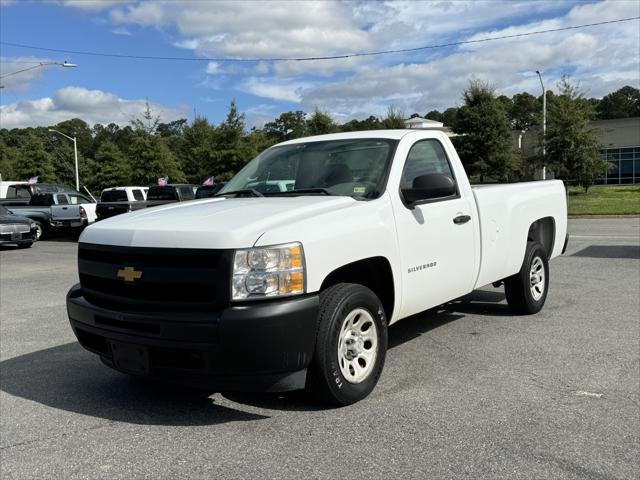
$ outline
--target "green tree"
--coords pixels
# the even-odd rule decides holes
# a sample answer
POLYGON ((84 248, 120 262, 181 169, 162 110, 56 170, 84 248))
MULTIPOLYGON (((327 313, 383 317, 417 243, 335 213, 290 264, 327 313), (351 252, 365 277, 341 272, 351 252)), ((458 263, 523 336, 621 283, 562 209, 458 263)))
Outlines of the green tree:
POLYGON ((290 111, 282 114, 272 122, 267 122, 263 128, 266 134, 278 142, 303 137, 307 135, 306 113, 302 111, 290 111))
POLYGON ((624 86, 618 90, 607 95, 602 98, 597 107, 597 119, 606 119, 636 117, 640 116, 640 90, 629 86, 624 86))
POLYGON ((389 129, 402 129, 406 128, 405 123, 404 115, 399 109, 394 106, 389 106, 387 112, 386 116, 381 120, 382 128, 389 129))
POLYGON ((479 175, 481 183, 487 175, 491 176, 501 181, 507 180, 519 167, 518 157, 514 151, 512 143, 510 123, 502 103, 496 97, 494 89, 487 84, 479 81, 472 81, 463 94, 464 104, 457 112, 455 124, 453 130, 460 135, 456 140, 456 144, 459 155, 468 172, 473 175, 479 175))
POLYGON ((430 110, 425 116, 426 119, 432 120, 440 122, 443 122, 443 114, 437 110, 430 110))
POLYGON ((526 130, 533 126, 541 123, 542 109, 542 103, 534 96, 526 92, 514 95, 512 101, 512 106, 510 112, 510 116, 512 123, 512 127, 517 130, 526 130))
POLYGON ((169 175, 171 183, 178 183, 186 181, 185 177, 172 153, 166 144, 166 140, 161 137, 149 134, 145 131, 138 131, 133 137, 129 148, 127 152, 130 162, 131 168, 131 175, 130 179, 133 184, 140 185, 148 185, 155 184, 159 177, 169 175))
POLYGON ((40 182, 57 182, 58 180, 55 171, 53 158, 49 152, 47 152, 41 139, 33 134, 26 137, 25 141, 20 148, 20 156, 17 163, 14 167, 14 173, 18 179, 25 180, 38 175, 40 182))
POLYGON ((0 140, 0 175, 3 181, 12 180, 18 180, 16 168, 20 159, 20 153, 18 149, 8 145, 2 140, 0 140))
POLYGON ((90 182, 91 186, 99 190, 114 186, 121 186, 129 184, 131 175, 130 167, 123 154, 114 142, 110 140, 106 140, 102 142, 95 155, 95 167, 93 176, 90 182))
POLYGON ((443 112, 442 117, 442 121, 444 125, 448 127, 453 128, 456 122, 457 117, 458 109, 457 107, 450 107, 443 112))
POLYGON ((318 135, 338 132, 338 127, 330 115, 322 111, 316 106, 312 115, 307 121, 307 130, 309 135, 318 135))
POLYGON ((574 85, 568 77, 563 77, 558 86, 559 93, 555 98, 549 109, 547 122, 546 145, 546 162, 556 173, 566 173, 568 177, 584 188, 586 193, 593 183, 610 165, 600 154, 601 147, 595 130, 589 127, 589 122, 591 111, 590 105, 584 101, 582 92, 574 85))
POLYGON ((217 147, 215 168, 211 172, 218 179, 225 180, 230 178, 249 160, 257 153, 252 149, 252 145, 248 137, 245 136, 245 119, 244 114, 239 113, 235 99, 230 104, 226 119, 217 127, 215 135, 217 147))
POLYGON ((359 120, 355 119, 348 122, 340 126, 340 130, 344 132, 355 131, 375 130, 383 128, 380 119, 374 116, 370 116, 363 120, 359 120))

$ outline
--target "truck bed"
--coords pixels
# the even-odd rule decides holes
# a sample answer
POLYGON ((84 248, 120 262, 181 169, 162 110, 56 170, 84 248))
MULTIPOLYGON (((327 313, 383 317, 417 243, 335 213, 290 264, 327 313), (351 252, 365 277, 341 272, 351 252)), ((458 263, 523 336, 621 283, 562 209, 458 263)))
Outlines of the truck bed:
POLYGON ((566 233, 567 206, 566 193, 563 182, 558 180, 547 180, 519 183, 487 185, 473 185, 472 189, 477 207, 480 227, 480 264, 475 286, 477 288, 507 277, 519 271, 526 246, 522 241, 513 241, 524 237, 532 223, 542 218, 550 218, 554 226, 555 234, 552 240, 551 258, 561 255, 566 233))

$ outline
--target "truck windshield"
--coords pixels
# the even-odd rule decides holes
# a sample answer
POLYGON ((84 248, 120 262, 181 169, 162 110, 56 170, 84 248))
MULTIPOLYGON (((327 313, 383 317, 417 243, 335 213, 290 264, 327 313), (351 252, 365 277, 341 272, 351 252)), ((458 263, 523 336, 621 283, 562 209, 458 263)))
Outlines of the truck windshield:
POLYGON ((328 194, 370 199, 377 198, 382 193, 394 148, 397 142, 389 139, 349 139, 347 140, 319 141, 275 147, 267 150, 252 160, 237 174, 231 179, 219 193, 242 191, 255 191, 265 195, 307 195, 328 194))
POLYGON ((115 202, 126 201, 128 200, 127 196, 126 191, 122 190, 110 190, 102 192, 100 202, 115 202))

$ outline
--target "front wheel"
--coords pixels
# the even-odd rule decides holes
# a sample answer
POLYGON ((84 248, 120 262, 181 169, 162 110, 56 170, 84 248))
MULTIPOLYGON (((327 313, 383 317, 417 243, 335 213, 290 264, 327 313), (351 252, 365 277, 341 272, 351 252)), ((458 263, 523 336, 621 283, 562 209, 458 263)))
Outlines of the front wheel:
POLYGON ((314 359, 309 371, 308 389, 320 399, 339 406, 349 405, 365 398, 373 389, 377 383, 383 368, 387 349, 387 321, 383 307, 377 296, 369 289, 361 285, 344 283, 330 287, 320 294, 319 322, 314 359))
POLYGON ((547 254, 543 246, 537 242, 528 242, 523 263, 520 271, 516 274, 510 277, 505 280, 505 292, 508 304, 515 313, 524 314, 533 314, 539 312, 545 303, 549 286, 549 269, 548 265, 547 254))
POLYGON ((34 221, 34 222, 36 226, 36 238, 35 236, 36 242, 40 240, 44 237, 45 233, 45 228, 43 223, 39 221, 34 221))

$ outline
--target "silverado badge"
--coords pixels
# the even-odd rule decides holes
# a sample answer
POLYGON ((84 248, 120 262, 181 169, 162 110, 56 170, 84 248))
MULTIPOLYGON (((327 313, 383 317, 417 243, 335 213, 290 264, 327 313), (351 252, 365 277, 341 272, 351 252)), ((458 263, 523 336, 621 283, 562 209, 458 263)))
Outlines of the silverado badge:
POLYGON ((130 266, 123 267, 125 268, 117 270, 117 277, 122 279, 126 282, 134 282, 142 277, 143 272, 135 270, 135 268, 130 266))

